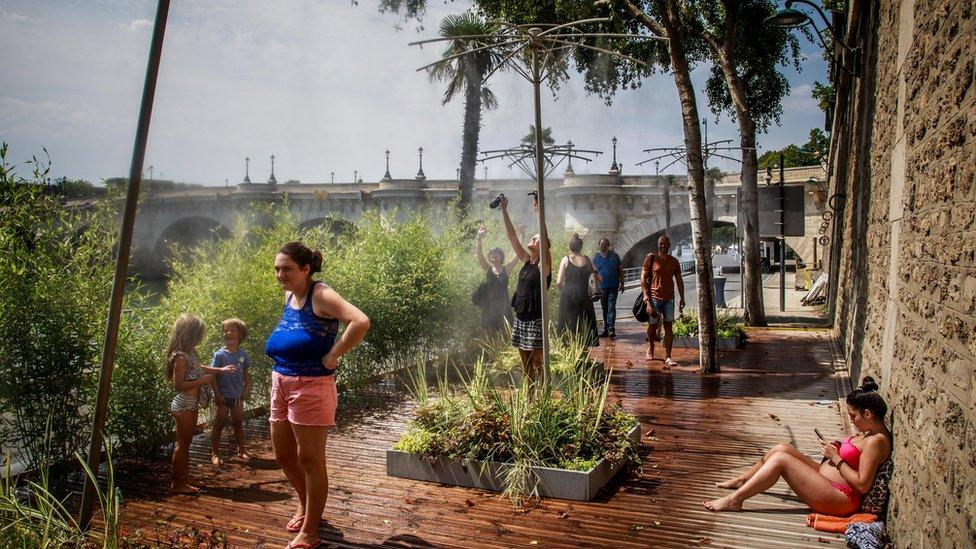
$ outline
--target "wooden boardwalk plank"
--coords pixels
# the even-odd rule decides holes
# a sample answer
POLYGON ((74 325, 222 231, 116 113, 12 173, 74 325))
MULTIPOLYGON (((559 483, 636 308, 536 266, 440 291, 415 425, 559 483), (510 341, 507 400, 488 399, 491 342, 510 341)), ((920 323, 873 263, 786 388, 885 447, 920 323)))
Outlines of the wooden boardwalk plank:
MULTIPOLYGON (((747 502, 744 513, 710 513, 700 503, 727 492, 713 485, 745 468, 776 442, 791 442, 812 456, 818 449, 814 425, 827 435, 841 436, 845 425, 839 410, 828 331, 756 331, 748 348, 722 354, 723 374, 702 377, 697 371, 695 350, 675 350, 680 366, 666 373, 660 363, 643 361, 643 334, 636 324, 625 324, 616 342, 592 350, 591 356, 613 368, 612 397, 637 416, 644 434, 640 473, 617 479, 592 502, 544 500, 520 513, 497 494, 385 476, 385 450, 402 435, 414 405, 392 379, 379 384, 369 406, 340 413, 340 426, 331 434, 328 446, 330 494, 319 535, 333 547, 662 547, 819 547, 826 543, 843 547, 842 536, 816 532, 804 526, 807 510, 782 481, 768 493, 747 502)), ((192 451, 192 474, 207 487, 198 497, 168 495, 169 463, 121 463, 119 479, 125 498, 123 521, 126 528, 152 531, 155 521, 172 518, 173 526, 193 525, 205 531, 215 527, 228 533, 232 547, 282 547, 291 537, 283 528, 295 505, 290 488, 274 461, 266 420, 256 419, 247 424, 249 464, 232 459, 218 471, 209 465, 209 433, 196 437, 192 451)))

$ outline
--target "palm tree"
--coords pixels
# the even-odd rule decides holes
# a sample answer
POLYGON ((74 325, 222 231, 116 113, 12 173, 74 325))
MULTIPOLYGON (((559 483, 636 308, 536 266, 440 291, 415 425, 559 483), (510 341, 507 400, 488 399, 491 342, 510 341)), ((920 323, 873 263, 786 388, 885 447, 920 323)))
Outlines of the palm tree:
MULTIPOLYGON (((429 80, 447 83, 442 103, 446 104, 464 91, 465 102, 462 137, 462 150, 460 166, 460 195, 457 203, 460 210, 465 212, 472 196, 481 126, 482 108, 489 110, 497 107, 497 99, 493 92, 483 85, 484 77, 494 70, 502 58, 492 49, 486 49, 454 58, 450 57, 490 44, 490 38, 483 42, 469 40, 452 40, 442 56, 444 60, 428 70, 429 80)), ((438 36, 446 38, 491 35, 495 27, 473 12, 466 13, 446 16, 440 23, 438 36)))
MULTIPOLYGON (((535 125, 529 125, 529 132, 521 139, 521 144, 535 148, 536 130, 535 125)), ((542 137, 543 147, 555 144, 555 142, 552 136, 552 129, 549 127, 545 127, 542 132, 542 137)))

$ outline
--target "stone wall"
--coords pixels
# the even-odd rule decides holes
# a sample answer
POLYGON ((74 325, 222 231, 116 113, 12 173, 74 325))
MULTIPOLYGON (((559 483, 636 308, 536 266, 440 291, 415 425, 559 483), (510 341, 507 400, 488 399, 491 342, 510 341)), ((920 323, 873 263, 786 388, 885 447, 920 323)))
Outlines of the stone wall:
POLYGON ((849 93, 850 109, 837 113, 845 121, 834 137, 840 145, 834 160, 837 171, 830 190, 848 195, 845 207, 835 220, 836 295, 833 305, 836 332, 854 379, 869 374, 877 379, 892 410, 896 470, 888 525, 898 547, 976 547, 976 340, 976 93, 973 76, 976 54, 976 2, 969 0, 861 1, 859 40, 863 70, 849 93))

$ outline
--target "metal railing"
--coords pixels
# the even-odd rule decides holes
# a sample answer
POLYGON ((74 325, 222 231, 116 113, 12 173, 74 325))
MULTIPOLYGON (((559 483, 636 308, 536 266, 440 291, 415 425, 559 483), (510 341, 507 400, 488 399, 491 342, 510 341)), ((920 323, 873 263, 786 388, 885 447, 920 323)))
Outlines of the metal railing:
MULTIPOLYGON (((640 274, 642 269, 641 267, 623 268, 625 287, 638 287, 639 285, 640 274)), ((694 271, 695 267, 695 260, 687 260, 685 261, 680 261, 681 271, 685 273, 694 271)))
POLYGON ((635 267, 633 268, 627 268, 623 269, 624 277, 624 281, 625 287, 639 286, 639 282, 641 267, 635 267))

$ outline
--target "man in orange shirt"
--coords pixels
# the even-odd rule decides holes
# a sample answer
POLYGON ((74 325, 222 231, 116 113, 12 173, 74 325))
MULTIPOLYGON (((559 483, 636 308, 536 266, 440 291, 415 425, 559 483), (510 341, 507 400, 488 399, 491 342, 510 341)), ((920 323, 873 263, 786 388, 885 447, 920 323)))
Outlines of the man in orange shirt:
POLYGON ((669 369, 677 363, 671 358, 673 335, 675 286, 677 288, 679 299, 678 307, 680 315, 685 305, 683 280, 682 280, 680 263, 675 257, 669 254, 671 243, 668 236, 662 235, 658 240, 658 253, 649 253, 642 264, 641 285, 645 302, 650 316, 647 329, 648 339, 647 360, 654 360, 654 346, 658 331, 658 326, 663 324, 665 353, 664 368, 669 369))

